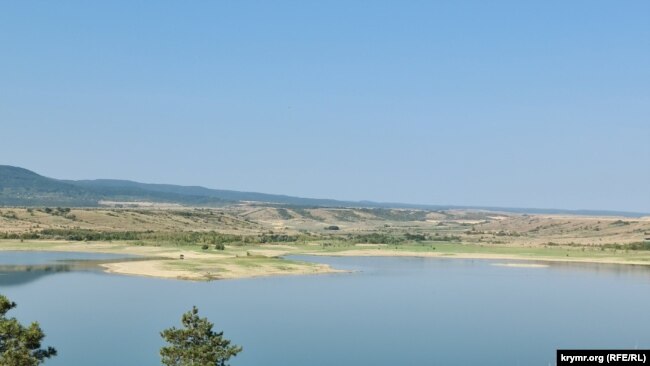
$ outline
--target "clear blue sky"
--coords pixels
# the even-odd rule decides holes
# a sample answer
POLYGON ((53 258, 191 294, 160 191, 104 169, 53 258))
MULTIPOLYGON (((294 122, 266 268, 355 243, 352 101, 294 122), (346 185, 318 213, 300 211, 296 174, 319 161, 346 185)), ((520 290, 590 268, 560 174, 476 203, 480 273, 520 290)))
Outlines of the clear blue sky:
POLYGON ((606 209, 650 212, 650 1, 126 1, 5 1, 0 4, 0 163, 21 166, 55 178, 116 178, 327 198, 442 204, 584 209, 606 209))

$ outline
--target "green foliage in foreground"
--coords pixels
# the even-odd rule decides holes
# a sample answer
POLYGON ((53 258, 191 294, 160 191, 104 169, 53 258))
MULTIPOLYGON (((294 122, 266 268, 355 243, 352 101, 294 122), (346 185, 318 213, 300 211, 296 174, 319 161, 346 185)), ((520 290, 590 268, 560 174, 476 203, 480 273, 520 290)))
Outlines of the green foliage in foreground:
POLYGON ((198 309, 194 306, 193 309, 182 316, 183 329, 178 329, 174 327, 162 331, 161 335, 169 345, 161 348, 160 352, 162 359, 162 363, 167 366, 226 366, 229 359, 235 356, 242 351, 241 347, 234 345, 230 345, 231 342, 223 337, 223 332, 215 333, 213 330, 213 324, 206 319, 198 317, 198 309))
POLYGON ((57 352, 54 348, 50 347, 42 350, 41 343, 45 336, 38 323, 34 322, 27 327, 23 326, 14 318, 6 318, 7 312, 16 307, 16 304, 8 299, 4 296, 0 294, 0 365, 7 366, 36 366, 41 364, 48 358, 55 356, 57 352))

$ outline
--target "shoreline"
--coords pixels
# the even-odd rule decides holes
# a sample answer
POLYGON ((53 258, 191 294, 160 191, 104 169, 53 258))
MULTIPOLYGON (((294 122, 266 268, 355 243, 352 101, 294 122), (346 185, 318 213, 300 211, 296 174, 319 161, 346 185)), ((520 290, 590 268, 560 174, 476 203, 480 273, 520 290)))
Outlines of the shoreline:
POLYGON ((333 268, 326 264, 294 261, 280 258, 281 255, 290 254, 285 251, 275 251, 274 252, 259 250, 266 255, 258 254, 249 255, 251 251, 243 251, 243 253, 214 253, 197 251, 193 249, 149 246, 135 246, 103 242, 98 242, 89 244, 74 242, 59 242, 55 241, 41 242, 36 241, 23 243, 0 241, 0 253, 7 251, 40 252, 70 252, 119 254, 131 256, 128 260, 122 261, 118 260, 97 265, 103 272, 115 274, 167 279, 201 281, 228 279, 239 279, 273 276, 323 274, 348 272, 333 268), (133 260, 139 256, 143 260, 133 260), (180 255, 184 255, 184 259, 180 259, 180 255))
POLYGON ((301 253, 304 255, 323 256, 342 257, 400 257, 423 258, 454 259, 500 260, 527 261, 552 262, 565 263, 581 263, 604 264, 619 265, 648 266, 650 269, 650 261, 634 260, 625 260, 613 258, 607 258, 587 257, 579 258, 573 257, 563 258, 547 256, 545 257, 536 257, 519 255, 492 253, 444 253, 404 251, 384 251, 384 252, 365 250, 352 250, 324 253, 320 252, 306 253, 301 253))
POLYGON ((97 264, 106 273, 167 279, 202 281, 251 278, 275 276, 345 273, 350 271, 337 269, 323 263, 298 261, 284 257, 288 255, 299 255, 339 257, 406 257, 444 259, 461 259, 523 261, 529 263, 504 263, 509 267, 540 267, 531 262, 622 265, 629 266, 650 266, 650 261, 641 256, 637 259, 612 256, 597 257, 593 256, 571 257, 497 253, 475 253, 443 251, 431 252, 423 252, 404 250, 385 250, 363 246, 339 251, 315 251, 313 247, 280 246, 274 247, 267 245, 250 248, 232 247, 223 252, 208 252, 191 248, 145 245, 132 245, 128 243, 102 242, 85 243, 61 241, 34 241, 28 242, 0 241, 0 251, 34 251, 98 253, 119 254, 131 256, 128 260, 97 264))
POLYGON ((152 262, 150 261, 134 261, 130 262, 117 262, 101 264, 99 265, 105 273, 129 276, 146 277, 162 279, 193 281, 199 281, 226 280, 281 276, 315 275, 322 274, 347 273, 352 272, 333 268, 326 264, 314 263, 309 266, 312 270, 306 269, 297 269, 293 271, 286 271, 267 268, 256 271, 232 271, 228 273, 194 272, 190 271, 157 269, 155 267, 159 263, 153 263, 153 266, 148 266, 143 262, 152 262))

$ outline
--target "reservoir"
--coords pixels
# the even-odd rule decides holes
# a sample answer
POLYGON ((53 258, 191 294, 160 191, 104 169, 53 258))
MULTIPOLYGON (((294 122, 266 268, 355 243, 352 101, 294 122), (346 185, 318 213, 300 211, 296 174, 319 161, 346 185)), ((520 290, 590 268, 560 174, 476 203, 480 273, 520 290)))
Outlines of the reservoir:
POLYGON ((108 274, 88 266, 67 265, 78 261, 114 259, 118 256, 77 253, 0 252, 0 292, 19 305, 7 315, 16 317, 24 324, 38 320, 46 335, 44 345, 56 347, 60 355, 44 363, 50 366, 71 366, 160 365, 159 349, 163 344, 159 331, 172 326, 180 326, 180 316, 195 304, 232 343, 243 346, 243 352, 229 362, 234 366, 358 366, 431 365, 546 366, 555 364, 555 350, 559 348, 650 348, 650 272, 646 267, 617 265, 538 263, 534 266, 498 260, 480 260, 368 257, 294 257, 298 259, 323 263, 352 272, 309 276, 290 276, 204 282, 194 282, 108 274))

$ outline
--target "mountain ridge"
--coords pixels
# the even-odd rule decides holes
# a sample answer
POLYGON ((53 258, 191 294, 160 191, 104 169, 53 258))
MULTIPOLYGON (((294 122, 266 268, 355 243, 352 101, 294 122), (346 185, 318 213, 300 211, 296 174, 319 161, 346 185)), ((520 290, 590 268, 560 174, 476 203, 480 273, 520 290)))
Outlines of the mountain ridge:
POLYGON ((202 186, 187 186, 167 184, 143 183, 128 180, 106 179, 82 180, 63 180, 46 177, 25 168, 6 165, 0 165, 0 206, 48 206, 97 207, 100 200, 125 201, 146 201, 203 206, 221 206, 244 201, 280 205, 323 207, 356 207, 433 210, 448 210, 452 209, 469 210, 478 210, 527 214, 563 214, 597 216, 616 216, 639 217, 649 214, 643 213, 608 210, 582 210, 518 208, 483 206, 435 205, 364 201, 346 201, 331 199, 307 198, 285 195, 206 188, 202 186))

